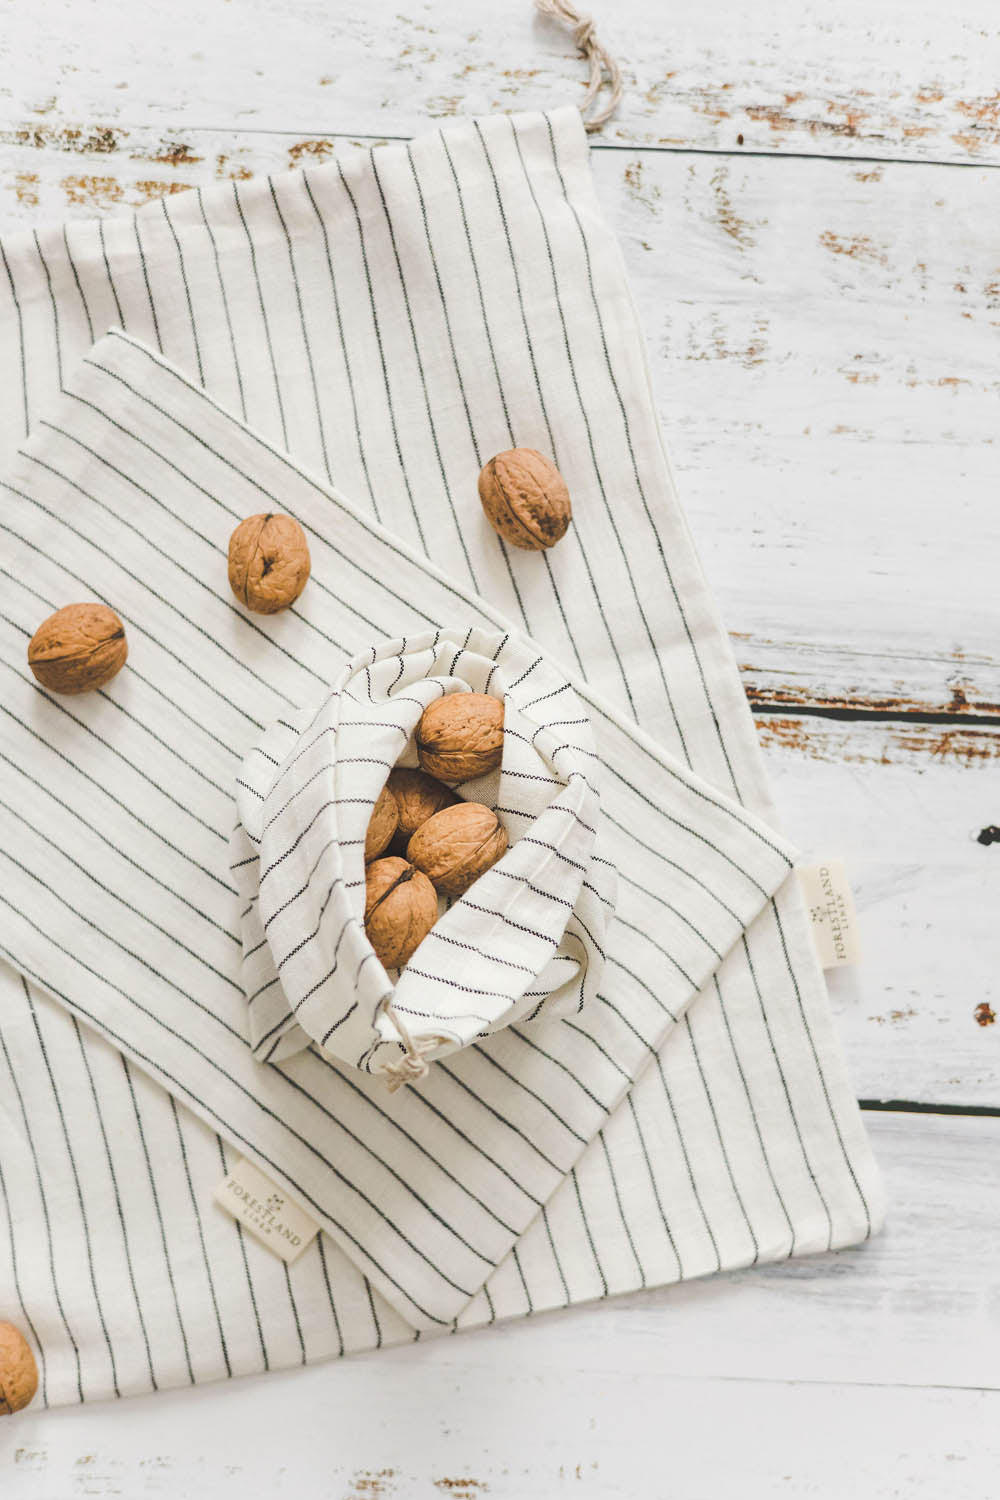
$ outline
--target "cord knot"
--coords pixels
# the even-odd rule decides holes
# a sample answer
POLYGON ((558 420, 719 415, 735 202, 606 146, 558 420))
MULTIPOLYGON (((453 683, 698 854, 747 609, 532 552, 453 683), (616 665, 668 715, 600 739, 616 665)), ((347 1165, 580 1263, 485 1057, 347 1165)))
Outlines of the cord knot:
POLYGON ((421 1081, 430 1073, 426 1055, 437 1049, 440 1039, 431 1037, 414 1040, 398 1014, 387 1002, 384 1010, 393 1022, 399 1032, 403 1054, 396 1062, 380 1069, 389 1093, 394 1093, 404 1086, 421 1081))
POLYGON ((613 115, 620 101, 623 89, 622 73, 618 63, 596 36, 593 18, 581 14, 569 0, 535 0, 536 9, 541 13, 554 18, 570 28, 578 50, 589 66, 589 76, 586 95, 581 110, 586 130, 591 133, 601 128, 613 115), (597 96, 605 85, 608 90, 608 99, 602 108, 595 109, 597 96))
POLYGON ((586 55, 589 45, 595 34, 594 20, 590 17, 586 16, 581 18, 573 31, 573 37, 578 49, 582 54, 586 55))
POLYGON ((420 1081, 428 1075, 429 1069, 426 1059, 418 1051, 414 1053, 405 1052, 397 1063, 385 1067, 382 1071, 389 1092, 394 1093, 406 1085, 420 1081))

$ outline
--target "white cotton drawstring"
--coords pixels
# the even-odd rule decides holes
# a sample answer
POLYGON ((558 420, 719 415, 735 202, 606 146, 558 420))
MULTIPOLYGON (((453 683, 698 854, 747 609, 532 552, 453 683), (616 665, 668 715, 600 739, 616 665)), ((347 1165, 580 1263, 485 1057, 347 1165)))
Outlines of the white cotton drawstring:
POLYGON ((384 1009, 398 1030, 405 1053, 397 1062, 382 1069, 380 1074, 385 1080, 388 1091, 392 1094, 402 1087, 422 1080, 430 1071, 425 1057, 439 1045, 439 1038, 413 1039, 397 1012, 387 1003, 384 1009))
POLYGON ((588 61, 590 72, 586 97, 581 110, 587 132, 597 131, 612 117, 622 97, 623 81, 621 69, 617 61, 597 38, 593 19, 578 12, 568 0, 535 0, 536 9, 542 14, 557 19, 570 28, 579 52, 588 61), (591 113, 593 107, 602 87, 606 83, 610 93, 604 107, 591 113))

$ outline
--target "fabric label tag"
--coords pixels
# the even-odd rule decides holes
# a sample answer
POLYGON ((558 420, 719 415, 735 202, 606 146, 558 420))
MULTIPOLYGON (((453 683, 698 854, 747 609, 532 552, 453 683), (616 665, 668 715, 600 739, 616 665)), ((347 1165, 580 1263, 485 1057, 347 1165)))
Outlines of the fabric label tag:
POLYGON ((843 859, 832 858, 816 864, 796 867, 810 919, 812 933, 822 968, 827 969, 856 962, 860 956, 856 908, 843 859))
POLYGON ((266 1246, 287 1263, 293 1263, 319 1232, 319 1225, 251 1162, 241 1158, 229 1174, 215 1189, 214 1200, 266 1246))

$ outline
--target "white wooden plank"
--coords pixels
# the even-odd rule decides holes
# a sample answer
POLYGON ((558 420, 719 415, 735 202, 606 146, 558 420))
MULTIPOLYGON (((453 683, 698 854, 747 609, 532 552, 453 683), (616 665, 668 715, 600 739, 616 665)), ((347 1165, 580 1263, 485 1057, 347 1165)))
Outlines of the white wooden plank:
MULTIPOLYGON (((544 106, 581 97, 584 69, 566 32, 532 14, 530 0, 473 10, 461 0, 370 0, 363 6, 330 6, 322 0, 175 1, 171 6, 137 7, 128 0, 39 0, 13 10, 0 50, 9 126, 37 131, 42 153, 68 129, 112 128, 120 150, 131 149, 133 126, 167 131, 238 124, 245 131, 282 131, 299 140, 329 131, 413 134, 429 116, 544 106)), ((708 0, 666 8, 657 0, 618 0, 593 6, 601 31, 624 64, 628 94, 608 140, 666 146, 748 150, 930 159, 999 159, 1000 125, 996 94, 997 17, 990 0, 943 8, 932 0, 840 0, 833 11, 820 0, 775 0, 751 8, 735 0, 708 0)))
POLYGON ((165 1495, 174 1500, 239 1500, 266 1495, 312 1500, 550 1500, 565 1495, 587 1500, 711 1500, 738 1494, 742 1500, 845 1500, 845 1495, 884 1500, 990 1500, 999 1458, 1000 1396, 992 1393, 770 1385, 738 1381, 686 1382, 668 1376, 651 1380, 568 1371, 557 1385, 528 1370, 482 1370, 471 1383, 465 1371, 443 1371, 439 1380, 394 1365, 377 1383, 360 1376, 355 1386, 336 1394, 320 1373, 298 1379, 270 1376, 268 1399, 240 1390, 207 1390, 203 1399, 159 1395, 154 1408, 129 1402, 110 1418, 75 1409, 14 1449, 3 1481, 6 1500, 77 1500, 82 1497, 165 1495))
MULTIPOLYGON (((848 642, 835 639, 816 641, 794 636, 786 629, 778 639, 751 631, 730 632, 750 702, 769 712, 784 707, 787 712, 847 713, 856 717, 877 715, 915 734, 927 716, 956 725, 960 733, 955 742, 966 754, 975 757, 976 731, 1000 726, 1000 705, 994 696, 1000 683, 1000 670, 995 652, 966 650, 963 644, 899 642, 860 635, 848 642)), ((962 624, 976 625, 971 608, 962 624)), ((990 756, 990 741, 983 740, 982 756, 990 756)), ((709 532, 708 547, 717 545, 709 532)))
MULTIPOLYGON (((809 859, 840 855, 846 860, 858 906, 862 956, 859 966, 830 971, 828 983, 855 1090, 861 1098, 927 1100, 1000 1107, 1000 1023, 987 1024, 991 1015, 1000 1018, 1000 986, 996 971, 996 913, 1000 906, 1000 845, 977 842, 982 830, 1000 819, 995 775, 983 769, 996 761, 962 760, 957 751, 936 756, 926 743, 913 751, 901 726, 770 717, 758 719, 782 825, 809 859)), ((908 732, 913 737, 962 733, 918 725, 908 732)))
POLYGON ((786 1496, 983 1500, 992 1493, 1000 1451, 999 1307, 989 1255, 1000 1228, 1000 1200, 984 1187, 995 1179, 1000 1120, 875 1115, 870 1121, 895 1208, 886 1233, 865 1248, 699 1283, 304 1371, 89 1408, 25 1413, 0 1428, 5 1500, 68 1500, 79 1495, 168 1494, 179 1500, 275 1493, 305 1500, 504 1500, 568 1494, 626 1500, 642 1495, 701 1500, 737 1493, 752 1500, 786 1496))
POLYGON ((876 667, 879 693, 924 660, 922 690, 946 705, 964 673, 971 677, 972 696, 998 701, 996 593, 989 580, 998 524, 989 497, 995 462, 997 252, 988 227, 992 177, 978 170, 893 166, 864 171, 842 163, 756 161, 726 164, 700 159, 597 159, 599 187, 626 245, 629 269, 649 340, 664 423, 697 539, 731 629, 764 641, 799 640, 846 650, 843 678, 866 670, 878 654, 906 659, 897 671, 876 667))
POLYGON ((988 190, 979 173, 924 166, 863 171, 837 162, 678 163, 643 159, 638 177, 597 164, 602 192, 615 209, 653 356, 661 410, 693 529, 754 703, 791 710, 757 717, 786 826, 808 851, 845 854, 857 884, 866 942, 860 973, 836 975, 832 987, 860 1094, 1000 1103, 1000 1033, 976 1022, 977 1006, 999 1011, 990 918, 1000 895, 996 847, 975 842, 982 829, 1000 821, 990 771, 1000 750, 998 723, 1000 602, 989 578, 1000 539, 992 500, 995 313, 987 293, 996 259, 971 203, 988 190), (801 707, 852 712, 855 721, 803 717, 801 707), (913 716, 937 713, 957 722, 923 723, 913 716))
POLYGON ((990 577, 999 539, 992 497, 995 312, 985 291, 996 259, 965 196, 986 191, 977 174, 934 167, 880 169, 878 182, 844 163, 768 162, 725 167, 644 159, 638 185, 598 164, 602 192, 615 199, 637 298, 652 345, 660 406, 693 529, 754 703, 792 709, 757 717, 787 829, 810 851, 845 854, 857 883, 866 943, 860 973, 836 975, 831 986, 860 1094, 1000 1104, 1000 1027, 978 1024, 999 1011, 990 917, 1000 897, 997 846, 976 842, 983 829, 1000 822, 990 771, 998 753, 1000 603, 990 577), (854 722, 803 717, 800 707, 850 712, 854 722), (913 716, 937 713, 952 721, 926 724, 913 716), (984 289, 966 306, 971 286, 984 289))

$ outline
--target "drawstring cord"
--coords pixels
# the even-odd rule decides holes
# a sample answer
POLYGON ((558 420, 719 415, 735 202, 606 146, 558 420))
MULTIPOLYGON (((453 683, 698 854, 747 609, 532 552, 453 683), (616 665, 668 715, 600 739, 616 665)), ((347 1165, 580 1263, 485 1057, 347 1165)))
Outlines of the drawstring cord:
POLYGON ((380 1070, 389 1092, 393 1093, 403 1086, 420 1081, 429 1073, 426 1055, 435 1050, 439 1043, 438 1038, 413 1039, 398 1013, 390 1004, 386 1003, 384 1010, 398 1030, 404 1050, 403 1056, 396 1062, 380 1070))
POLYGON ((617 61, 597 38, 593 18, 580 14, 568 0, 535 0, 536 9, 542 14, 556 19, 571 29, 577 48, 589 65, 590 71, 586 97, 581 110, 586 132, 598 131, 614 114, 622 97, 623 81, 621 69, 617 61), (591 113, 601 89, 606 84, 609 90, 608 98, 603 107, 591 113))

